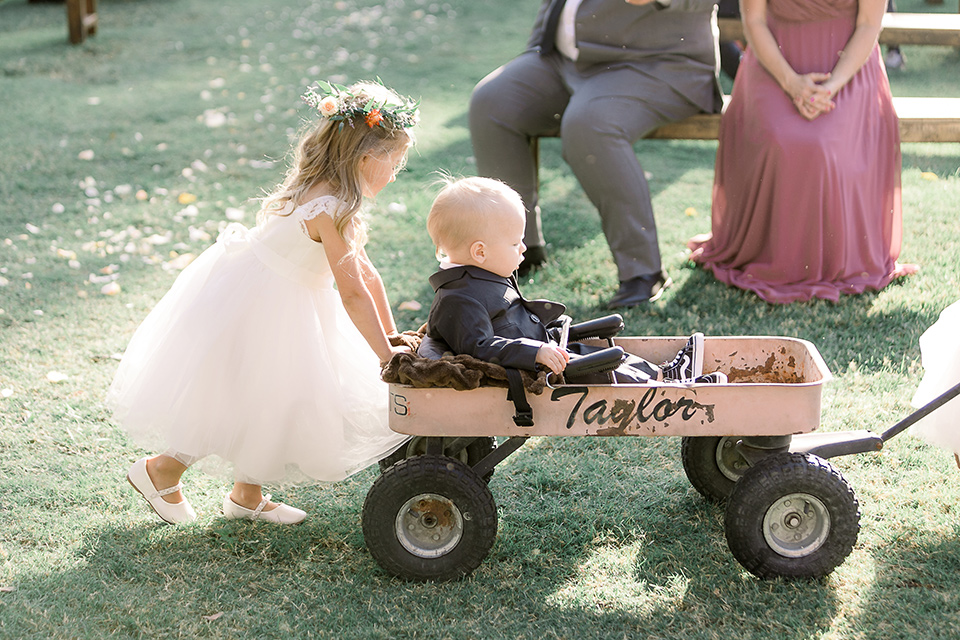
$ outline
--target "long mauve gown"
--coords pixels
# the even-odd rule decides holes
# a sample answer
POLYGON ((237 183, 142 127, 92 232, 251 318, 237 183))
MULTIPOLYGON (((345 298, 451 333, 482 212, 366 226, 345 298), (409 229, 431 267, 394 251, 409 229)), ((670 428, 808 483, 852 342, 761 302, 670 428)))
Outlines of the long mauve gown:
MULTIPOLYGON (((898 123, 878 45, 867 61, 835 97, 836 109, 811 121, 802 118, 786 94, 748 48, 737 73, 731 100, 721 120, 712 203, 712 237, 691 239, 692 259, 712 271, 719 281, 754 292, 768 302, 785 303, 817 297, 837 301, 840 293, 853 294, 886 286, 893 279, 917 270, 914 265, 897 265, 901 242, 901 161, 898 123)), ((769 0, 767 22, 785 58, 797 73, 831 72, 854 29, 858 6, 857 0, 769 0)))

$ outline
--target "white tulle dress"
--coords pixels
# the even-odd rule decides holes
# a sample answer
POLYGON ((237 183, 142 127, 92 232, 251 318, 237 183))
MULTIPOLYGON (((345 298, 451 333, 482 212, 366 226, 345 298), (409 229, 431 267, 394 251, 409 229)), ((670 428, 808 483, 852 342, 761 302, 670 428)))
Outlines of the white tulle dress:
POLYGON ((137 443, 155 452, 172 451, 197 460, 206 472, 259 484, 341 480, 397 449, 407 437, 390 431, 387 422, 388 388, 379 378, 379 361, 343 308, 323 246, 308 237, 303 223, 319 215, 333 215, 339 201, 327 195, 300 206, 288 216, 271 216, 251 231, 236 223, 229 225, 214 244, 187 267, 133 335, 106 398, 117 419, 137 443))
MULTIPOLYGON (((924 375, 912 400, 913 406, 920 408, 960 382, 960 300, 948 307, 941 313, 937 322, 923 333, 919 341, 924 375)), ((960 453, 960 396, 951 400, 922 419, 911 428, 911 433, 922 438, 930 443, 955 453, 960 453)))

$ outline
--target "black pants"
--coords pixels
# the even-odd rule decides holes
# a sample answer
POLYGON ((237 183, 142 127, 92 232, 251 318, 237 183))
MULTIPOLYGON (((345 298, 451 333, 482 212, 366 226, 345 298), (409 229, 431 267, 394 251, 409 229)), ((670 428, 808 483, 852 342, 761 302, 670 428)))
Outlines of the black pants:
MULTIPOLYGON (((659 367, 633 354, 627 354, 627 359, 613 372, 617 382, 629 384, 644 384, 657 380, 660 374, 659 367)), ((608 373, 596 373, 567 378, 567 383, 598 384, 604 384, 610 382, 608 373)), ((587 355, 601 350, 605 347, 592 346, 579 343, 572 343, 567 345, 567 351, 574 355, 587 355)))

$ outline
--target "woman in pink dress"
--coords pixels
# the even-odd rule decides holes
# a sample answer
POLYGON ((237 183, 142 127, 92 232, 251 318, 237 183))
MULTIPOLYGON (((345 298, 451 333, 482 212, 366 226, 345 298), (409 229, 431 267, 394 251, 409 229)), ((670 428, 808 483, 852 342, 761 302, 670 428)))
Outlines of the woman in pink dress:
POLYGON ((901 243, 901 204, 899 127, 877 41, 886 0, 741 0, 748 47, 737 74, 731 100, 721 120, 712 209, 712 233, 691 239, 692 259, 710 269, 718 280, 756 293, 767 302, 786 303, 817 297, 837 301, 840 293, 853 294, 884 287, 894 279, 917 271, 917 266, 897 264, 901 243))

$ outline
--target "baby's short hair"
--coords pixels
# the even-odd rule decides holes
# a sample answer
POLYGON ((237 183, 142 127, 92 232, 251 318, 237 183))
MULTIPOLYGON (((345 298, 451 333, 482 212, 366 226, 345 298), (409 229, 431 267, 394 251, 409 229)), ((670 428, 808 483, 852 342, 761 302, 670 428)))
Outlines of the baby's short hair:
POLYGON ((428 233, 439 252, 448 253, 452 250, 469 245, 488 229, 488 225, 497 223, 499 215, 509 208, 523 210, 522 200, 516 191, 500 181, 491 178, 475 177, 456 179, 444 178, 445 185, 436 198, 428 214, 427 221, 428 233))

